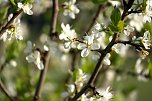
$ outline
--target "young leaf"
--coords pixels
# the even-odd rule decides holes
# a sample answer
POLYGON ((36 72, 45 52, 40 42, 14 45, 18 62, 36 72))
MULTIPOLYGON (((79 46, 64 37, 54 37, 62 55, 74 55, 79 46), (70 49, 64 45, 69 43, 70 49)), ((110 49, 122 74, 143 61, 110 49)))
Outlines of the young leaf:
POLYGON ((121 31, 124 29, 125 25, 125 23, 124 22, 120 20, 117 25, 117 26, 120 32, 121 31))
POLYGON ((121 19, 121 14, 119 9, 115 7, 111 14, 111 18, 110 16, 112 22, 116 27, 118 23, 121 19))

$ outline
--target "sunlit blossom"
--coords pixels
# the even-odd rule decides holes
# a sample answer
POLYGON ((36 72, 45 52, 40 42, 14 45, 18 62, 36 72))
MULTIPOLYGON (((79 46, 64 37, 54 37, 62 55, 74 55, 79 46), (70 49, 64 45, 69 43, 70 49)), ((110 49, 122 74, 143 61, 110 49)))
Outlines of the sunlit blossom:
POLYGON ((34 63, 38 68, 39 69, 41 70, 44 69, 44 66, 41 60, 41 56, 39 51, 34 51, 33 53, 29 54, 26 58, 26 59, 29 63, 34 62, 34 63))
POLYGON ((67 16, 68 15, 69 16, 73 19, 75 19, 75 14, 78 14, 79 12, 79 10, 75 4, 76 2, 76 0, 69 0, 69 1, 64 3, 64 10, 63 15, 67 16))
POLYGON ((102 101, 110 101, 111 100, 113 95, 112 94, 110 91, 110 87, 106 87, 108 88, 105 90, 97 89, 97 90, 102 97, 102 101))
POLYGON ((81 52, 81 56, 84 57, 88 56, 91 50, 95 50, 100 49, 100 44, 96 42, 95 41, 95 36, 93 33, 92 35, 84 36, 84 43, 79 43, 77 47, 78 49, 83 50, 81 52))
POLYGON ((146 22, 151 22, 152 12, 152 1, 151 0, 147 0, 146 3, 147 4, 144 14, 143 21, 146 22))
POLYGON ((129 25, 127 26, 126 26, 124 30, 124 34, 128 36, 134 31, 134 27, 133 27, 129 25))
MULTIPOLYGON (((22 31, 20 25, 21 27, 20 23, 20 19, 16 19, 18 18, 14 19, 14 20, 11 25, 7 28, 0 38, 0 39, 4 41, 14 39, 12 38, 16 38, 18 40, 23 40, 23 38, 21 34, 22 34, 22 31)), ((10 14, 8 17, 8 21, 10 21, 10 20, 13 16, 13 14, 10 14)))
POLYGON ((17 5, 20 10, 21 8, 24 12, 25 13, 29 15, 33 15, 33 11, 30 9, 32 9, 32 5, 30 4, 23 4, 20 2, 18 2, 18 5, 17 5))
POLYGON ((105 65, 110 65, 111 63, 110 59, 109 59, 111 55, 110 54, 109 52, 107 55, 106 53, 106 57, 105 55, 103 62, 105 65))
POLYGON ((144 46, 146 49, 150 49, 151 44, 150 33, 149 31, 146 31, 141 39, 142 39, 142 42, 144 46))
POLYGON ((64 25, 64 23, 62 23, 61 26, 62 30, 60 36, 59 34, 59 39, 62 40, 66 41, 64 45, 66 49, 70 47, 70 46, 74 46, 73 43, 74 42, 73 39, 76 38, 77 34, 76 36, 76 33, 74 29, 71 29, 69 24, 64 25))
POLYGON ((41 55, 39 51, 34 49, 35 44, 31 44, 33 43, 30 41, 29 41, 27 42, 27 46, 24 51, 28 56, 26 56, 26 60, 30 63, 32 63, 33 62, 38 68, 39 69, 41 70, 45 68, 44 67, 42 60, 41 62, 41 55))

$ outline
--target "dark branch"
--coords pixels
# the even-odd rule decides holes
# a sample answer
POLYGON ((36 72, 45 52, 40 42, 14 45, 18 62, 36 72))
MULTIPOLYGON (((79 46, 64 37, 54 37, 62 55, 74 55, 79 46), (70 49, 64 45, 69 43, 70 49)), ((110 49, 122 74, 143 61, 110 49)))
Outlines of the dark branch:
MULTIPOLYGON (((50 58, 50 53, 51 55, 50 51, 48 52, 46 52, 44 59, 44 69, 41 71, 37 87, 35 93, 33 101, 39 101, 40 99, 40 97, 42 89, 45 79, 49 64, 50 58)), ((58 12, 59 8, 58 7, 58 0, 53 0, 52 17, 50 27, 51 25, 50 32, 50 37, 53 37, 53 34, 56 33, 56 27, 58 12)))

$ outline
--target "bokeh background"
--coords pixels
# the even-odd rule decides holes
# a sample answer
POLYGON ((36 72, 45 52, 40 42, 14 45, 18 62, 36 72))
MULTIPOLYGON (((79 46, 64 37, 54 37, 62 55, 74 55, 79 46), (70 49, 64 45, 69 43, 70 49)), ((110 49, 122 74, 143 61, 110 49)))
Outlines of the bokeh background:
MULTIPOLYGON (((32 16, 27 15, 22 13, 19 17, 21 18, 21 26, 23 33, 24 41, 18 41, 14 40, 6 42, 0 41, 0 63, 1 69, 0 76, 1 80, 5 85, 9 92, 13 95, 18 95, 20 101, 32 101, 39 77, 40 72, 34 64, 30 64, 25 60, 26 54, 24 54, 24 50, 26 46, 28 39, 37 45, 35 46, 41 49, 46 42, 49 33, 51 21, 52 7, 52 0, 34 0, 32 9, 34 13, 32 16)), ((144 59, 140 62, 139 58, 141 58, 141 54, 134 47, 126 46, 121 50, 122 54, 118 54, 114 52, 111 52, 111 66, 104 66, 104 71, 100 73, 96 82, 96 88, 105 88, 109 86, 111 87, 111 90, 114 96, 112 101, 152 101, 152 57, 151 50, 149 50, 149 55, 144 59), (137 72, 141 70, 144 75, 140 76, 137 72)), ((41 97, 41 101, 63 101, 64 99, 62 95, 67 89, 67 84, 71 83, 71 79, 68 71, 72 68, 81 68, 86 74, 90 75, 92 72, 97 62, 98 55, 96 52, 92 52, 88 57, 84 58, 80 57, 80 51, 74 49, 70 50, 65 50, 63 46, 64 42, 53 41, 49 41, 51 56, 50 62, 48 70, 43 88, 41 97)), ((76 19, 72 20, 72 19, 63 15, 63 11, 62 4, 67 0, 59 0, 59 12, 57 26, 57 30, 58 36, 61 32, 61 22, 68 23, 75 29, 79 37, 82 37, 85 33, 91 22, 94 17, 99 5, 94 3, 90 0, 77 0, 76 6, 80 9, 80 14, 76 15, 76 19)), ((102 23, 108 25, 110 21, 110 15, 115 5, 109 2, 102 5, 107 5, 102 10, 96 22, 102 23)), ((11 11, 10 4, 8 0, 0 0, 0 27, 6 20, 8 15, 11 11)), ((152 35, 152 23, 147 23, 143 25, 140 31, 135 31, 139 36, 143 36, 145 29, 149 30, 152 35)), ((6 95, 0 90, 0 101, 9 101, 6 95)), ((106 45, 109 41, 110 35, 106 33, 105 41, 106 45)), ((121 3, 119 5, 120 10, 122 10, 122 0, 116 0, 121 3)), ((130 23, 129 22, 130 19, 125 22, 130 23)), ((137 1, 143 1, 139 0, 137 1)))

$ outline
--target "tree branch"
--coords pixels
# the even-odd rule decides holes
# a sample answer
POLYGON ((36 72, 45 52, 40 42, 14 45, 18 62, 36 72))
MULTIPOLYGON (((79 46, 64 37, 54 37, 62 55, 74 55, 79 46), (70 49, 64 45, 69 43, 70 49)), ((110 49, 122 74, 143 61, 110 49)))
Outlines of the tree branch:
MULTIPOLYGON (((94 87, 94 83, 99 73, 102 69, 102 67, 100 66, 103 60, 107 53, 110 53, 111 51, 112 46, 116 43, 118 35, 118 33, 114 33, 113 38, 106 48, 105 48, 101 54, 100 58, 99 59, 93 72, 90 78, 89 79, 88 83, 80 90, 81 91, 77 93, 70 101, 76 101, 82 94, 86 92, 86 90, 90 88, 90 87, 94 87)), ((134 0, 130 1, 132 0, 130 0, 127 2, 132 4, 127 4, 125 0, 123 0, 124 8, 123 15, 122 13, 121 20, 124 20, 125 16, 129 15, 128 14, 128 11, 131 7, 133 4, 134 0)))
POLYGON ((119 40, 114 43, 116 44, 117 43, 121 43, 125 45, 127 44, 135 47, 136 49, 141 50, 141 48, 145 49, 146 50, 144 46, 140 44, 133 43, 130 41, 121 41, 119 40))
MULTIPOLYGON (((46 52, 44 59, 44 69, 41 71, 37 87, 35 93, 33 101, 39 101, 40 100, 40 96, 42 89, 45 79, 49 64, 50 58, 50 53, 51 55, 50 51, 48 52, 46 52)), ((51 25, 50 32, 50 37, 53 37, 53 34, 56 33, 56 27, 58 12, 59 8, 58 7, 58 0, 53 0, 53 7, 52 11, 53 9, 52 13, 52 17, 50 27, 51 25)))
POLYGON ((116 32, 113 36, 113 38, 106 48, 104 49, 102 54, 101 54, 100 58, 97 63, 95 68, 87 84, 85 84, 87 85, 83 87, 80 92, 79 92, 70 100, 72 101, 76 101, 88 88, 93 87, 94 87, 94 83, 97 77, 97 76, 102 68, 101 66, 100 66, 103 60, 107 53, 111 52, 111 49, 113 45, 114 45, 118 34, 116 32))

